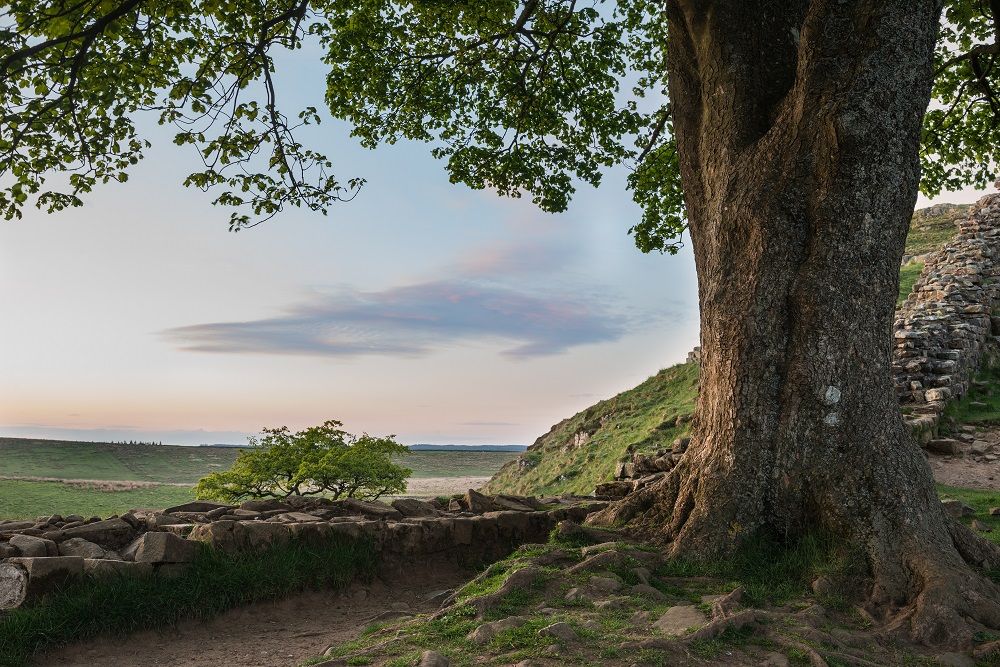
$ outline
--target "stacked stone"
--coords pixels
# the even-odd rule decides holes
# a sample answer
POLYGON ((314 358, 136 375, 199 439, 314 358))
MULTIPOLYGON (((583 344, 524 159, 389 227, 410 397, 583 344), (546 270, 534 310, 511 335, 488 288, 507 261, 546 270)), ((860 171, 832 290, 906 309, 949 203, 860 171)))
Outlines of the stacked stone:
POLYGON ((944 248, 925 256, 925 267, 912 292, 897 311, 894 332, 895 343, 893 369, 896 390, 901 403, 909 414, 908 421, 923 444, 931 439, 947 401, 964 395, 989 346, 996 343, 996 333, 1000 332, 1000 318, 990 317, 1000 298, 1000 195, 987 195, 970 210, 969 217, 959 222, 959 232, 956 238, 944 248))
POLYGON ((581 521, 590 513, 607 505, 592 498, 540 498, 499 495, 489 497, 472 490, 446 500, 396 499, 391 503, 295 497, 279 500, 253 500, 239 506, 197 501, 159 511, 134 511, 107 519, 53 516, 31 521, 0 521, 0 610, 13 608, 40 597, 79 576, 176 575, 196 559, 199 542, 224 552, 254 551, 299 540, 320 545, 330 538, 368 539, 379 552, 381 569, 399 569, 423 557, 447 558, 464 564, 502 559, 522 543, 545 541, 550 531, 562 520, 581 521))

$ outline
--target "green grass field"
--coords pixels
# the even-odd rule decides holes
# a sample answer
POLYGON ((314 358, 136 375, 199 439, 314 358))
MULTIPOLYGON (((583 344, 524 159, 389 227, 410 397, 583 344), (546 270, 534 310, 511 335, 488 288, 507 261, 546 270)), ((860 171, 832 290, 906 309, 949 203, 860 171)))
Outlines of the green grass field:
MULTIPOLYGON (((240 451, 234 448, 137 445, 0 438, 0 477, 35 477, 89 480, 106 480, 193 484, 211 472, 228 469, 240 451)), ((517 454, 506 452, 460 452, 420 451, 410 453, 400 458, 399 463, 413 470, 416 478, 493 475, 505 462, 516 458, 517 454)))
POLYGON ((132 445, 9 438, 0 438, 0 476, 33 477, 49 477, 63 479, 109 480, 194 484, 207 473, 229 468, 240 450, 230 448, 132 445))
POLYGON ((149 508, 162 508, 182 503, 194 499, 192 487, 185 487, 161 485, 131 490, 110 491, 59 482, 42 482, 0 479, 0 519, 23 519, 55 514, 79 514, 86 517, 95 516, 105 517, 114 514, 120 514, 130 509, 149 508))
MULTIPOLYGON (((136 445, 8 438, 0 438, 0 519, 31 518, 59 513, 106 516, 137 508, 162 508, 194 499, 192 486, 202 477, 212 472, 229 468, 240 450, 233 448, 136 445), (140 483, 142 487, 130 489, 128 484, 103 485, 67 483, 53 480, 90 480, 140 483), (44 478, 49 481, 10 478, 44 478)), ((489 477, 518 454, 507 452, 460 452, 420 451, 401 456, 400 463, 413 470, 413 478, 489 477)))

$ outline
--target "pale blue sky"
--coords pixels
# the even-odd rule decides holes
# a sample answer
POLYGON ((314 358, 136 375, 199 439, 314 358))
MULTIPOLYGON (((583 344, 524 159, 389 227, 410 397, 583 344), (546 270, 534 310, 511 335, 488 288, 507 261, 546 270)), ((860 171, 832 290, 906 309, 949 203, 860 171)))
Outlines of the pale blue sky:
MULTIPOLYGON (((192 166, 190 153, 170 145, 168 134, 156 128, 151 135, 156 144, 126 185, 107 186, 87 198, 87 207, 51 216, 31 210, 22 221, 0 224, 0 378, 0 435, 93 439, 155 439, 173 443, 236 442, 265 426, 303 427, 337 417, 352 431, 398 435, 404 443, 530 443, 557 421, 680 360, 697 341, 697 301, 693 261, 689 247, 676 256, 641 255, 626 232, 640 215, 624 189, 624 169, 609 173, 600 191, 583 186, 565 215, 540 214, 528 201, 512 201, 452 184, 424 145, 397 145, 372 152, 357 148, 342 126, 330 122, 310 136, 333 157, 340 177, 365 176, 369 183, 354 201, 336 206, 328 218, 295 210, 255 229, 233 234, 227 231, 228 212, 210 205, 211 196, 179 185, 192 166)), ((302 57, 284 86, 292 106, 322 103, 322 71, 302 57)), ((946 195, 941 201, 970 201, 974 193, 946 195)))

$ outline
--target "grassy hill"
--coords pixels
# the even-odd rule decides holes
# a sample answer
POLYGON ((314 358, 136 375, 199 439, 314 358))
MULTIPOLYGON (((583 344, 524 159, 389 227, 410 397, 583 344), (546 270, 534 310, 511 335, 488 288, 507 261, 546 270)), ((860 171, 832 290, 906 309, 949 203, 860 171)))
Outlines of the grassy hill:
POLYGON ((0 438, 0 476, 19 477, 40 477, 66 479, 131 481, 163 483, 193 484, 210 472, 229 468, 240 451, 235 448, 138 445, 11 438, 0 438))
POLYGON ((591 493, 595 485, 611 478, 617 463, 629 450, 645 452, 669 447, 674 439, 687 433, 687 419, 693 410, 697 389, 698 366, 692 363, 674 366, 661 371, 636 387, 595 405, 557 424, 547 433, 539 438, 520 458, 505 465, 485 487, 492 493, 591 493))
POLYGON ((967 214, 970 205, 941 204, 916 211, 913 215, 904 253, 905 257, 912 258, 900 268, 900 286, 897 305, 901 305, 912 290, 924 267, 920 257, 943 246, 957 235, 957 222, 967 214))
MULTIPOLYGON (((693 413, 697 389, 698 367, 694 364, 683 364, 663 370, 636 387, 595 405, 553 426, 549 432, 542 436, 518 459, 504 466, 485 487, 490 493, 547 494, 568 492, 590 494, 597 484, 612 479, 617 463, 630 451, 649 453, 668 448, 675 438, 686 434, 687 424, 677 422, 678 417, 693 413)), ((970 206, 943 204, 914 212, 905 250, 906 257, 917 258, 901 267, 899 303, 910 293, 924 266, 919 258, 941 247, 957 235, 957 223, 967 212, 970 206)))

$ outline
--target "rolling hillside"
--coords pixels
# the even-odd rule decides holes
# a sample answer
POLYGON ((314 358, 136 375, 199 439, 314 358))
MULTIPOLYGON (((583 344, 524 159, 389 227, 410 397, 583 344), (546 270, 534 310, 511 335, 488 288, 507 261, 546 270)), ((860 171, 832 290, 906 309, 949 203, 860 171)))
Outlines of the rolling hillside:
MULTIPOLYGON (((619 461, 629 452, 652 453, 659 449, 668 449, 673 440, 687 434, 687 417, 693 412, 697 391, 698 365, 682 364, 662 370, 638 386, 597 404, 553 426, 549 432, 537 439, 521 457, 505 465, 484 488, 490 493, 549 494, 569 492, 589 495, 597 484, 611 480, 619 461)), ((964 217, 970 206, 941 204, 914 212, 900 275, 899 303, 905 300, 923 269, 923 257, 941 247, 957 235, 957 221, 964 217)))
POLYGON ((485 487, 490 493, 541 494, 569 492, 589 494, 597 484, 611 479, 618 461, 628 450, 646 452, 669 447, 674 439, 686 433, 697 392, 698 365, 692 363, 674 366, 661 371, 636 387, 595 405, 557 424, 547 433, 539 438, 517 459, 505 465, 485 487))

